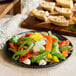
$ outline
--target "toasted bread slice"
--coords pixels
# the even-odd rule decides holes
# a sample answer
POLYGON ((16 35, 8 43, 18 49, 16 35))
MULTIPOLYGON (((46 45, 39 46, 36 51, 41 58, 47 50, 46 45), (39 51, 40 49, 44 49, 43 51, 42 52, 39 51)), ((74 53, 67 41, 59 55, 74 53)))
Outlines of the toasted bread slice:
POLYGON ((65 8, 55 7, 55 9, 59 14, 64 16, 68 18, 71 18, 73 14, 73 13, 70 8, 65 8))
POLYGON ((76 2, 76 0, 72 0, 75 2, 76 2))
POLYGON ((40 2, 40 6, 46 10, 51 11, 53 11, 55 6, 55 2, 49 2, 42 0, 40 2))
POLYGON ((32 9, 32 14, 37 17, 37 18, 41 20, 45 20, 45 17, 46 19, 48 15, 49 17, 49 12, 47 11, 40 10, 36 9, 32 9))
POLYGON ((65 18, 64 16, 49 16, 48 18, 50 22, 51 23, 52 23, 59 26, 68 26, 68 22, 65 18))
POLYGON ((72 19, 76 25, 76 17, 72 17, 74 18, 72 19))
POLYGON ((58 6, 59 5, 65 7, 73 8, 73 0, 56 0, 58 6))

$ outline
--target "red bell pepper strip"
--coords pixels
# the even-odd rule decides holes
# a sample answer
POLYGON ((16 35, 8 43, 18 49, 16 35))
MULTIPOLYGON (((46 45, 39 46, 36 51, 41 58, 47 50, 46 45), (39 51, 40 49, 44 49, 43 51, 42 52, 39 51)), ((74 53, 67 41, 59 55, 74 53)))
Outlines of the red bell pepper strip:
POLYGON ((52 37, 51 36, 43 35, 47 40, 46 46, 45 47, 45 51, 50 51, 51 53, 52 49, 52 37))
POLYGON ((25 41, 21 41, 17 44, 19 45, 23 43, 25 41))
POLYGON ((25 49, 23 48, 22 46, 21 51, 25 49))
POLYGON ((35 55, 39 55, 39 53, 38 52, 34 52, 32 51, 24 55, 20 55, 19 63, 20 62, 22 62, 29 58, 30 58, 35 55))
POLYGON ((10 47, 17 51, 18 49, 17 48, 13 43, 9 42, 10 47))
POLYGON ((53 41, 58 41, 58 40, 52 37, 52 41, 55 42, 53 41))
MULTIPOLYGON (((61 41, 59 44, 60 48, 61 46, 65 46, 69 45, 69 41, 67 40, 65 41, 61 41)), ((65 58, 66 57, 68 56, 68 49, 64 50, 63 49, 62 54, 65 58)))

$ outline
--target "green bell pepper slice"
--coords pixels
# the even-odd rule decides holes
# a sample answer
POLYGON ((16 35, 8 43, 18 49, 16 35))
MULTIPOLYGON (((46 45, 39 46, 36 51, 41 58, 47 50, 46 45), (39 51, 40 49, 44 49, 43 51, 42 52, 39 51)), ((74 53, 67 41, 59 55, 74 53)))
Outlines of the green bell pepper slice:
POLYGON ((59 51, 62 51, 66 49, 72 49, 72 46, 63 46, 59 48, 59 51))
POLYGON ((37 56, 33 56, 31 60, 33 62, 39 62, 41 60, 51 52, 47 51, 37 56))
POLYGON ((52 52, 49 54, 53 54, 52 55, 57 57, 61 59, 64 59, 65 61, 65 57, 61 55, 63 54, 60 53, 52 52))
POLYGON ((14 53, 18 52, 17 51, 11 48, 8 49, 8 50, 14 53))
POLYGON ((64 55, 63 57, 59 50, 59 45, 57 41, 54 41, 53 44, 53 49, 51 53, 53 56, 57 56, 58 58, 65 59, 64 55))
POLYGON ((16 56, 23 55, 29 52, 30 51, 24 50, 23 51, 19 51, 15 53, 12 57, 13 60, 14 58, 15 60, 16 56))
POLYGON ((54 35, 52 35, 51 31, 48 31, 48 34, 54 38, 58 40, 58 38, 54 35))

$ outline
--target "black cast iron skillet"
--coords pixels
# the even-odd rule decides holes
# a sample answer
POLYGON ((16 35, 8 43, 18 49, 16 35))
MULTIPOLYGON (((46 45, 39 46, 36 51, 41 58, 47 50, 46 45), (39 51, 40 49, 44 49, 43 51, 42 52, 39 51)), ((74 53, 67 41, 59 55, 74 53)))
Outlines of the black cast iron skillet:
MULTIPOLYGON (((12 55, 14 54, 11 51, 8 51, 9 45, 8 45, 9 40, 6 43, 4 48, 6 56, 15 63, 21 66, 23 66, 23 67, 28 67, 28 68, 46 68, 46 67, 51 67, 57 65, 68 59, 71 55, 73 51, 72 49, 68 54, 68 57, 66 59, 59 62, 59 63, 54 63, 54 64, 41 65, 40 66, 38 64, 34 63, 31 64, 31 65, 27 65, 23 63, 20 63, 17 61, 12 60, 12 55)), ((59 38, 60 41, 67 40, 67 38, 64 37, 53 32, 52 33, 59 38)), ((24 32, 19 34, 24 34, 25 35, 26 33, 28 33, 28 32, 24 32)), ((38 32, 38 31, 29 31, 29 32, 38 32)), ((69 41, 70 45, 72 46, 71 42, 69 41)), ((39 32, 40 32, 40 31, 39 32)))

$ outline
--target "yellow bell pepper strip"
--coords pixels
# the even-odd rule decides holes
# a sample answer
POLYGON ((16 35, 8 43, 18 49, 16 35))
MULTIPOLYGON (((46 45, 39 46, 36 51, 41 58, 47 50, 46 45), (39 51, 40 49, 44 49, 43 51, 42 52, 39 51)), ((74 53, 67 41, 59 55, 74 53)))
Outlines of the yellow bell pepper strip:
POLYGON ((53 57, 54 62, 58 63, 59 61, 58 57, 54 56, 53 57))
MULTIPOLYGON (((69 45, 69 41, 68 40, 60 42, 59 46, 61 47, 62 46, 68 46, 69 45)), ((62 51, 62 55, 65 57, 69 56, 68 55, 68 49, 66 49, 62 51)))
POLYGON ((54 57, 50 54, 49 54, 45 57, 50 60, 51 59, 54 57))
POLYGON ((36 40, 37 41, 44 38, 42 35, 43 34, 37 33, 33 33, 33 35, 29 36, 32 38, 36 40))
POLYGON ((37 56, 33 56, 31 59, 32 62, 38 62, 48 55, 50 52, 48 51, 45 52, 37 56))
POLYGON ((43 35, 47 40, 46 46, 45 47, 45 51, 47 51, 47 49, 50 53, 52 50, 52 37, 51 36, 43 35))

